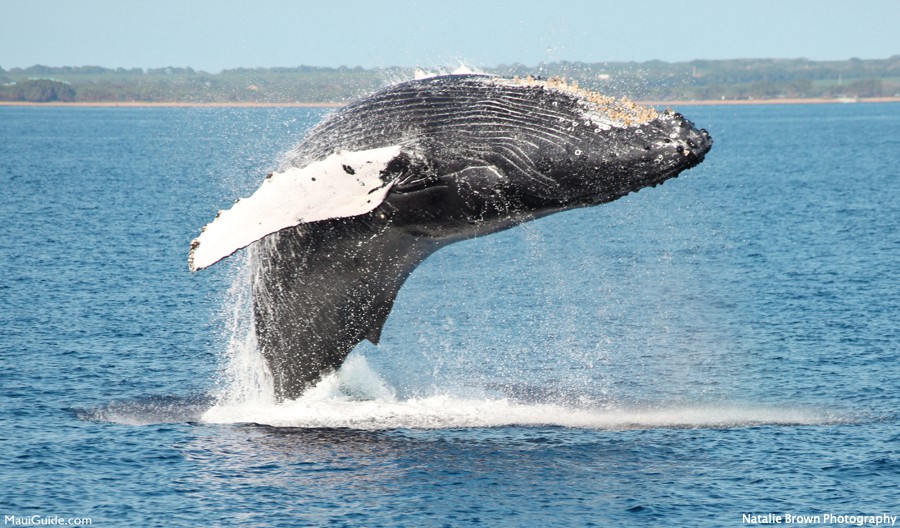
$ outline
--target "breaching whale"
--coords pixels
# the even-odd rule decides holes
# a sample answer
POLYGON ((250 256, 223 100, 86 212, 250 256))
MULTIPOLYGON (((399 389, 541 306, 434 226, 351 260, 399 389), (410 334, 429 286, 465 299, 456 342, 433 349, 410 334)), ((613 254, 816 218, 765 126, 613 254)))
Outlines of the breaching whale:
POLYGON ((513 79, 471 74, 440 76, 395 84, 341 109, 316 126, 290 154, 281 169, 269 175, 255 193, 217 216, 191 244, 189 263, 192 270, 202 269, 246 246, 250 246, 254 321, 259 348, 271 372, 278 400, 296 398, 327 373, 338 368, 353 348, 365 338, 376 344, 399 289, 416 266, 438 249, 453 242, 503 230, 556 212, 610 202, 647 186, 654 186, 701 162, 713 143, 710 136, 674 111, 659 112, 624 100, 607 97, 558 80, 513 79))

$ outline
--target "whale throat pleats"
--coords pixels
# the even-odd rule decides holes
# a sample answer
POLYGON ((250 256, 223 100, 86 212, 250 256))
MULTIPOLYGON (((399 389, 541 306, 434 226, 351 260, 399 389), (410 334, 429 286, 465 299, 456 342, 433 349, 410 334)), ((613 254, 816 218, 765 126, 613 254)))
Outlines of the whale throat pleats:
POLYGON ((335 219, 287 229, 265 238, 255 245, 252 252, 254 317, 259 347, 273 374, 276 396, 280 399, 297 397, 325 373, 338 368, 355 345, 366 338, 377 344, 400 287, 416 266, 436 249, 435 245, 374 222, 367 215, 362 217, 335 219))

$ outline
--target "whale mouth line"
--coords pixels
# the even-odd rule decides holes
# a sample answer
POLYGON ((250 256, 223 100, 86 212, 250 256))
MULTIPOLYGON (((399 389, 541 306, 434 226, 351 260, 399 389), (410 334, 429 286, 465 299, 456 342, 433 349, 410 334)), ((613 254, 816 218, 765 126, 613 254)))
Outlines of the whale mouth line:
POLYGON ((575 204, 579 204, 583 207, 590 207, 608 203, 624 196, 636 193, 646 188, 652 188, 663 184, 667 181, 678 177, 681 173, 697 166, 704 160, 705 152, 697 156, 692 155, 688 163, 676 165, 666 171, 654 174, 650 178, 642 180, 631 181, 625 192, 604 194, 595 192, 588 192, 574 197, 565 205, 575 204))

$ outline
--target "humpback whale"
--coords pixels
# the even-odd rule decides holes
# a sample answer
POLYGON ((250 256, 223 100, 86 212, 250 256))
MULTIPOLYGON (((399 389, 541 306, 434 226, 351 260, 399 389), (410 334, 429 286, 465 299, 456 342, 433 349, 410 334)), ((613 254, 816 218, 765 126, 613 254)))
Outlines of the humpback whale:
POLYGON ((489 234, 560 211, 606 203, 648 186, 655 186, 700 163, 713 144, 710 135, 675 111, 660 111, 586 90, 563 80, 512 79, 476 74, 438 76, 395 84, 342 108, 313 128, 252 196, 219 213, 191 245, 189 264, 192 271, 205 268, 248 245, 251 254, 254 324, 260 351, 271 371, 278 400, 296 398, 325 374, 338 368, 355 346, 365 338, 377 344, 399 289, 418 264, 439 248, 460 240, 489 234))

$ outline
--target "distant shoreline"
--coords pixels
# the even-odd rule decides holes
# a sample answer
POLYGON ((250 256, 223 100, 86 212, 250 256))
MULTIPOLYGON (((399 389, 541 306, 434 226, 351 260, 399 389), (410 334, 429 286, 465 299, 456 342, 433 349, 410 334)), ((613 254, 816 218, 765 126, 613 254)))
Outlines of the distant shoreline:
MULTIPOLYGON (((138 101, 126 102, 46 102, 0 101, 0 107, 66 107, 70 108, 87 107, 112 108, 116 107, 129 108, 287 108, 341 108, 348 103, 331 102, 258 103, 254 102, 201 103, 185 102, 142 102, 138 101)), ((879 97, 875 98, 843 99, 819 98, 791 98, 740 100, 686 100, 664 101, 635 101, 639 104, 649 106, 716 106, 739 105, 764 105, 873 103, 900 102, 900 97, 879 97)))
POLYGON ((802 104, 839 104, 872 103, 900 102, 900 97, 876 97, 874 98, 842 99, 838 98, 795 98, 761 99, 746 100, 742 99, 720 100, 687 100, 665 101, 638 101, 639 104, 650 106, 713 106, 736 105, 779 105, 802 104))
POLYGON ((284 107, 289 108, 293 107, 302 108, 340 108, 348 103, 330 102, 261 103, 251 102, 204 103, 184 102, 144 102, 138 101, 122 102, 92 102, 88 101, 70 102, 62 102, 58 101, 48 102, 0 101, 0 106, 43 107, 101 107, 105 108, 112 107, 138 108, 142 107, 159 108, 276 108, 284 107))

